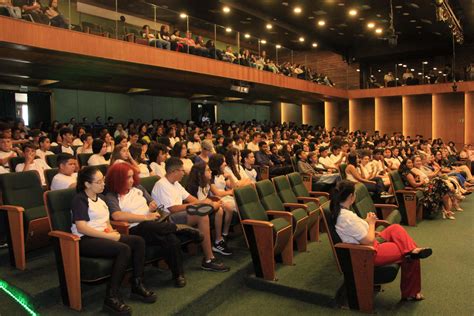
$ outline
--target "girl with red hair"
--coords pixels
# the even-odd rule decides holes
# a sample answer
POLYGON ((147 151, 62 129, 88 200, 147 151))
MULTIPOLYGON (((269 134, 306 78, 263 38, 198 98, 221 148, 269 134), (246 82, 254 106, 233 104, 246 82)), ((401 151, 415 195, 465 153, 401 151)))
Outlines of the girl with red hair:
POLYGON ((108 170, 106 178, 106 202, 109 208, 113 220, 120 221, 125 221, 130 223, 129 234, 141 236, 145 240, 146 244, 160 247, 163 255, 172 273, 177 287, 182 287, 186 284, 183 267, 180 240, 175 234, 178 230, 192 238, 195 241, 200 242, 202 237, 197 230, 187 226, 179 227, 175 224, 165 221, 160 221, 160 213, 157 212, 158 206, 147 191, 139 184, 139 178, 138 171, 133 166, 125 162, 112 165, 108 170))

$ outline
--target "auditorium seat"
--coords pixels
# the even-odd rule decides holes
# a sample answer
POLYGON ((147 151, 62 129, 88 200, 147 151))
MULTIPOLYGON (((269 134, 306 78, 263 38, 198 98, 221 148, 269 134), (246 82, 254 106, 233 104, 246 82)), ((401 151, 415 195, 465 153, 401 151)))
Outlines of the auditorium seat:
POLYGON ((58 155, 56 154, 52 155, 47 155, 46 157, 46 161, 48 165, 52 168, 58 168, 57 159, 58 155))
POLYGON ((82 21, 82 29, 85 33, 97 35, 105 37, 110 37, 110 35, 108 32, 104 32, 101 26, 90 22, 82 21))
POLYGON ((26 269, 26 251, 29 250, 46 246, 48 243, 48 238, 47 234, 49 230, 47 216, 42 197, 43 190, 39 176, 37 171, 26 171, 24 172, 3 174, 0 178, 0 184, 4 205, 0 205, 0 210, 7 226, 7 234, 10 256, 12 265, 21 270, 26 269))
POLYGON ((94 154, 91 153, 86 153, 82 154, 78 154, 77 157, 80 169, 81 168, 85 166, 88 166, 88 162, 89 158, 94 154))
POLYGON ((309 217, 308 229, 310 236, 310 241, 319 241, 319 215, 320 211, 319 206, 320 206, 319 199, 314 197, 297 197, 293 191, 288 180, 287 176, 279 176, 272 179, 277 193, 281 200, 286 205, 297 204, 305 209, 309 217))
POLYGON ((346 171, 345 173, 347 166, 347 164, 343 163, 341 163, 339 167, 339 172, 343 181, 344 180, 346 179, 346 171))
POLYGON ((152 191, 155 184, 160 178, 159 176, 149 176, 151 177, 146 177, 140 178, 140 183, 146 190, 150 195, 152 191))
MULTIPOLYGON (((368 213, 372 212, 379 215, 378 216, 382 215, 383 220, 385 220, 390 224, 399 224, 402 218, 397 205, 389 204, 374 204, 371 196, 365 185, 358 182, 355 186, 355 191, 356 199, 353 205, 354 210, 358 215, 360 217, 364 219, 366 218, 368 213), (377 214, 377 209, 381 209, 381 214, 377 214)), ((379 226, 377 230, 379 231, 383 230, 383 226, 379 226)))
POLYGON ((389 174, 391 185, 395 194, 397 203, 399 207, 402 218, 402 222, 411 226, 416 226, 418 220, 419 222, 422 218, 423 212, 422 204, 418 202, 423 196, 422 192, 409 187, 405 187, 403 182, 398 171, 391 171, 389 174))
POLYGON ((16 172, 16 167, 17 165, 25 162, 25 158, 23 157, 14 157, 9 160, 10 171, 12 172, 16 172))
POLYGON ((44 170, 45 179, 46 181, 47 190, 50 190, 52 182, 52 181, 54 177, 59 171, 59 169, 57 168, 54 168, 50 169, 44 170))
POLYGON ((250 250, 256 277, 265 278, 263 279, 272 281, 276 280, 275 265, 275 255, 281 255, 283 264, 289 265, 293 265, 293 245, 292 214, 288 212, 274 211, 268 211, 266 212, 259 200, 257 193, 252 186, 245 186, 240 188, 235 189, 234 193, 237 207, 246 240, 250 250))
POLYGON ((292 215, 293 238, 296 243, 299 252, 306 251, 307 245, 307 241, 308 225, 309 219, 306 211, 299 206, 294 205, 285 207, 276 193, 273 185, 270 180, 266 179, 256 183, 256 189, 262 205, 266 211, 289 211, 292 215))
MULTIPOLYGON (((375 250, 374 246, 343 243, 336 232, 334 223, 331 218, 330 203, 329 201, 321 205, 323 221, 329 233, 328 238, 336 258, 338 264, 344 276, 344 285, 346 292, 348 303, 351 309, 359 310, 366 313, 373 313, 374 307, 374 286, 389 283, 395 280, 400 268, 399 264, 393 264, 376 267, 374 265, 375 250)), ((386 221, 377 221, 376 226, 381 225, 387 225, 386 221)))

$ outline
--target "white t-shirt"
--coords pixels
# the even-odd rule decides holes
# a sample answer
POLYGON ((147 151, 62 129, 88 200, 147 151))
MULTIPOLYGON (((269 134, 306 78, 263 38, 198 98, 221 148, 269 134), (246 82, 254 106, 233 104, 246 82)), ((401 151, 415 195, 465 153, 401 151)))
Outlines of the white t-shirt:
POLYGON ((50 155, 54 155, 54 153, 50 151, 47 151, 45 152, 40 149, 37 149, 35 153, 36 156, 44 161, 46 161, 46 156, 50 155))
POLYGON ((247 145, 247 149, 251 150, 253 152, 259 151, 259 147, 258 144, 252 143, 254 142, 249 142, 247 145))
POLYGON ((75 221, 86 221, 88 226, 99 231, 103 231, 107 228, 107 224, 109 220, 110 215, 109 210, 105 202, 99 195, 95 201, 91 199, 82 191, 73 198, 71 207, 72 213, 72 219, 73 223, 71 227, 71 232, 76 235, 83 236, 83 234, 79 233, 76 226, 75 221))
MULTIPOLYGON (((38 158, 33 161, 33 162, 29 167, 28 171, 33 170, 37 171, 40 177, 42 185, 46 185, 46 181, 44 173, 44 169, 45 170, 51 169, 46 163, 44 160, 38 158)), ((25 166, 25 163, 21 163, 16 165, 15 170, 17 172, 22 172, 25 166)))
POLYGON ((93 152, 92 148, 83 149, 85 148, 82 146, 80 147, 78 147, 77 150, 77 154, 84 154, 93 153, 93 152))
POLYGON ((83 146, 83 143, 80 138, 75 138, 73 141, 72 146, 83 146))
POLYGON ((139 176, 141 178, 145 177, 149 177, 150 176, 150 172, 147 165, 143 163, 139 163, 138 166, 140 171, 139 176))
POLYGON ((187 147, 189 151, 193 153, 200 152, 201 150, 201 143, 199 142, 188 142, 187 147))
POLYGON ((201 187, 198 188, 197 196, 196 196, 198 200, 203 200, 207 198, 208 198, 210 191, 210 185, 208 184, 207 186, 203 188, 201 187))
POLYGON ((337 169, 336 165, 335 165, 333 160, 328 156, 324 157, 319 157, 318 161, 323 165, 328 167, 337 169))
POLYGON ((57 190, 66 189, 77 182, 77 173, 74 173, 70 176, 61 173, 57 173, 53 178, 51 185, 51 190, 57 190))
MULTIPOLYGON (((5 151, 0 151, 0 159, 3 159, 12 155, 12 157, 17 157, 17 154, 13 151, 3 152, 5 151)), ((5 168, 5 169, 9 170, 9 163, 7 162, 3 165, 5 168)))
POLYGON ((181 160, 183 163, 183 167, 185 171, 186 174, 189 174, 191 169, 193 165, 193 163, 191 159, 187 158, 181 158, 181 160))
MULTIPOLYGON (((226 166, 224 170, 224 172, 230 174, 232 178, 235 183, 239 181, 240 181, 234 174, 229 166, 226 166)), ((245 179, 249 177, 246 177, 244 178, 242 175, 242 173, 245 173, 241 165, 236 165, 237 170, 241 178, 241 179, 245 179)))
POLYGON ((254 169, 249 170, 245 168, 243 168, 241 174, 241 178, 244 179, 249 179, 254 183, 258 182, 257 181, 257 171, 254 169))
MULTIPOLYGON (((140 215, 147 215, 149 212, 149 207, 143 193, 140 189, 134 187, 125 195, 121 196, 118 198, 120 209, 121 211, 126 212, 133 214, 140 215)), ((130 227, 134 227, 140 223, 130 223, 130 227)))
POLYGON ((166 175, 165 164, 164 162, 163 162, 159 164, 155 162, 152 162, 150 165, 150 167, 153 173, 161 178, 162 178, 166 175))
POLYGON ((66 147, 62 145, 61 146, 61 152, 64 153, 68 153, 72 155, 74 155, 74 149, 73 151, 72 147, 68 146, 70 147, 66 147))
POLYGON ((9 170, 8 170, 2 166, 0 166, 0 174, 10 173, 9 172, 9 170))
POLYGON ((218 190, 222 190, 222 191, 226 190, 226 181, 224 175, 214 176, 214 184, 218 190))
POLYGON ((353 212, 346 209, 342 209, 338 217, 336 225, 335 224, 336 231, 343 243, 359 244, 362 239, 367 235, 369 227, 368 223, 364 220, 359 217, 353 212))
POLYGON ((110 163, 110 161, 105 159, 104 156, 102 156, 98 154, 93 154, 88 160, 88 166, 94 166, 108 164, 110 163))
POLYGON ((182 205, 184 200, 188 198, 190 194, 183 188, 181 184, 177 181, 173 184, 165 177, 163 177, 155 184, 152 193, 152 197, 158 205, 163 205, 166 212, 170 212, 167 208, 177 205, 182 205))

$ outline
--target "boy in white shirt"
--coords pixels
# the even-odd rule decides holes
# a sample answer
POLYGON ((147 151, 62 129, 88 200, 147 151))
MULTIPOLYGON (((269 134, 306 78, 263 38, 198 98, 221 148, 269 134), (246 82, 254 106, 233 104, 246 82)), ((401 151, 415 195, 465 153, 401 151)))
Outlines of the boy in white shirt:
POLYGON ((61 144, 61 152, 63 153, 67 153, 73 155, 75 154, 74 151, 71 146, 73 141, 73 131, 68 128, 62 128, 60 131, 60 135, 62 143, 61 144))
POLYGON ((36 158, 36 150, 35 146, 31 143, 26 143, 24 146, 24 152, 25 162, 18 164, 15 168, 15 172, 23 172, 33 170, 37 171, 41 181, 41 183, 44 187, 46 185, 46 181, 44 173, 45 170, 51 169, 46 163, 46 162, 39 158, 36 158))
POLYGON ((57 160, 59 171, 53 178, 51 185, 51 190, 57 190, 71 188, 75 188, 77 180, 77 173, 75 173, 76 168, 77 164, 76 160, 73 155, 68 154, 64 153, 58 155, 57 160))
POLYGON ((10 171, 9 160, 14 157, 16 157, 22 154, 21 150, 15 147, 12 147, 12 139, 8 137, 0 137, 0 166, 2 166, 8 172, 10 171))
POLYGON ((46 156, 50 155, 54 155, 54 153, 50 151, 49 150, 51 146, 51 143, 49 138, 45 136, 41 136, 39 139, 39 147, 36 151, 36 156, 46 162, 46 156))

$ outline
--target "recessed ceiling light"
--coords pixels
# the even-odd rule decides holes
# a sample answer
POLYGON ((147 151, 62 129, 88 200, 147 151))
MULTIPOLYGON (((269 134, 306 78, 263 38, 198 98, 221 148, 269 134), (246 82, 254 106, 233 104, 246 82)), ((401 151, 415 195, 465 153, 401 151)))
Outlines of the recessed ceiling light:
POLYGON ((356 69, 357 72, 360 72, 360 69, 356 69))
POLYGON ((181 13, 180 16, 180 18, 184 18, 182 19, 187 18, 187 14, 185 13, 181 13))
POLYGON ((323 20, 319 20, 318 23, 319 26, 323 26, 327 23, 323 20))
POLYGON ((368 28, 371 29, 375 27, 375 23, 371 22, 370 21, 367 25, 368 28))
POLYGON ((437 67, 434 67, 433 70, 437 70, 437 67))
POLYGON ((295 14, 300 14, 302 12, 302 8, 300 7, 295 7, 293 11, 294 11, 295 14))
POLYGON ((302 42, 306 41, 305 40, 305 38, 303 37, 299 37, 299 41, 302 42))
POLYGON ((230 8, 228 6, 224 6, 222 10, 223 10, 224 13, 229 13, 230 12, 230 8))
POLYGON ((418 75, 422 75, 422 73, 420 72, 418 72, 418 75))
POLYGON ((346 5, 342 2, 341 2, 337 4, 339 5, 337 6, 341 6, 341 7, 346 5))
POLYGON ((422 29, 422 26, 419 25, 415 27, 418 29, 422 29))
POLYGON ((272 24, 268 23, 267 25, 266 23, 266 28, 270 30, 271 29, 273 28, 272 24))
POLYGON ((381 71, 381 69, 378 69, 379 74, 381 71))
POLYGON ((229 27, 228 27, 224 30, 227 32, 231 32, 233 30, 229 27))
POLYGON ((374 31, 378 34, 381 34, 383 32, 382 28, 378 28, 374 31))
POLYGON ((266 44, 267 42, 267 41, 263 39, 259 42, 262 44, 266 44))
POLYGON ((277 44, 275 47, 278 49, 282 48, 281 47, 281 45, 277 44))
POLYGON ((312 42, 312 47, 318 47, 318 44, 314 42, 313 44, 312 42))
POLYGON ((249 35, 248 33, 243 36, 246 38, 250 38, 250 33, 249 35))
POLYGON ((405 68, 407 68, 407 65, 405 64, 402 66, 405 68))
POLYGON ((409 21, 411 22, 409 23, 415 23, 418 21, 414 19, 413 19, 409 21))
POLYGON ((428 64, 428 61, 423 61, 423 64, 426 64, 424 65, 428 64))
POLYGON ((405 16, 409 16, 411 14, 408 12, 403 12, 404 17, 405 16))
POLYGON ((410 71, 414 72, 416 70, 413 68, 411 68, 410 71))
POLYGON ((348 12, 350 16, 356 16, 358 13, 358 11, 354 9, 350 9, 352 10, 348 10, 350 11, 348 12))
POLYGON ((282 2, 283 7, 284 6, 288 6, 290 4, 287 2, 282 2))
POLYGON ((398 66, 403 66, 403 64, 401 63, 399 63, 398 66))
POLYGON ((438 71, 439 75, 440 74, 444 73, 442 71, 438 71))
POLYGON ((395 6, 396 9, 400 9, 404 6, 400 5, 395 6))

